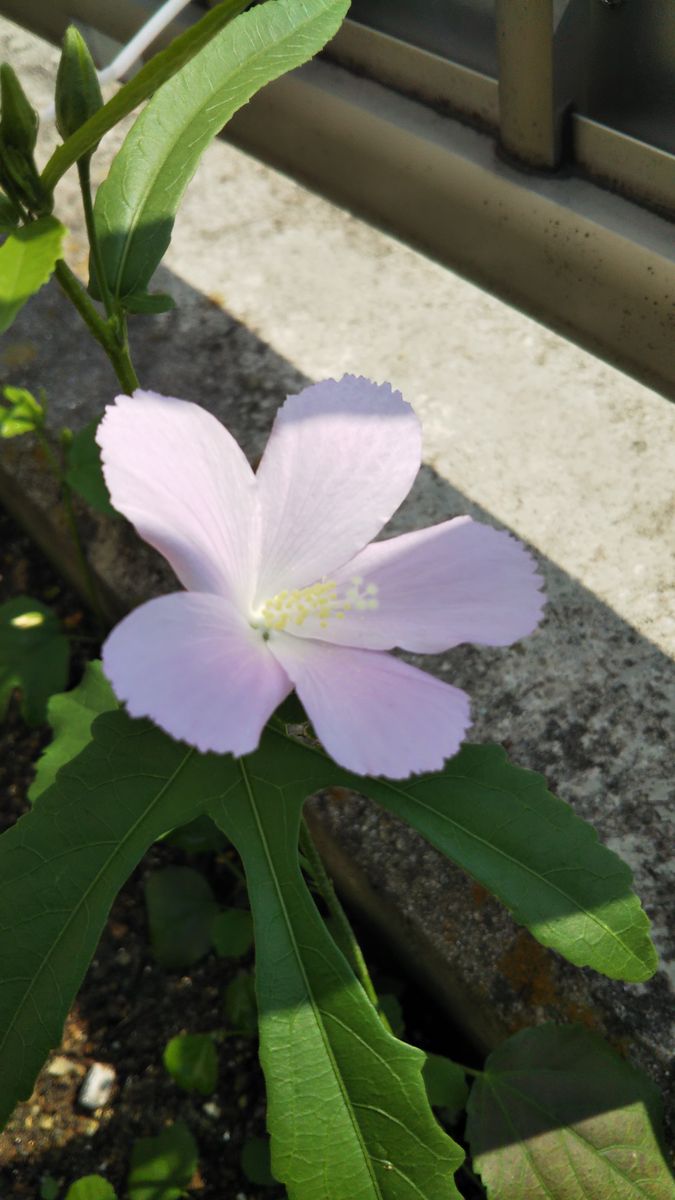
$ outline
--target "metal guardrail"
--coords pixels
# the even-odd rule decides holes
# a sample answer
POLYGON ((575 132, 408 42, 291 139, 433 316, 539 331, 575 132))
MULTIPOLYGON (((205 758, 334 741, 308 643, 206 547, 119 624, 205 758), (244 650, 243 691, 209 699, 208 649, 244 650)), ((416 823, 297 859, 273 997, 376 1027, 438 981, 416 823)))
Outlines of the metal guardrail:
MULTIPOLYGON (((589 11, 572 0, 495 0, 500 80, 349 20, 320 59, 268 86, 231 121, 228 138, 378 223, 669 396, 675 399, 675 237, 669 215, 675 214, 675 159, 668 152, 585 116, 571 105, 580 69, 574 50, 584 30, 575 23, 589 11)), ((129 38, 156 5, 149 0, 117 0, 114 6, 95 0, 0 0, 0 11, 56 41, 72 17, 121 41, 129 38)), ((165 42, 201 12, 192 4, 164 36, 165 42)))

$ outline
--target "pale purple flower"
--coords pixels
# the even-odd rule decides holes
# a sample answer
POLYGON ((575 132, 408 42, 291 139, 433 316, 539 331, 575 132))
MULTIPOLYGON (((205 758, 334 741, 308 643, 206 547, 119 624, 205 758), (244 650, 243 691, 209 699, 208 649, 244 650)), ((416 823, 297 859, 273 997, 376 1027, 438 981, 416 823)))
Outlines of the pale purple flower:
POLYGON ((467 694, 385 652, 395 647, 418 653, 436 653, 468 641, 502 647, 532 632, 540 619, 544 601, 533 561, 522 545, 508 534, 461 517, 383 541, 372 542, 409 492, 421 462, 421 427, 412 409, 390 385, 349 376, 316 384, 287 399, 278 414, 257 475, 228 431, 201 406, 139 390, 109 406, 97 433, 112 504, 132 522, 140 535, 166 557, 186 591, 151 600, 128 615, 109 636, 102 653, 105 673, 133 716, 148 716, 171 735, 202 750, 243 755, 256 749, 264 723, 294 687, 321 741, 335 761, 356 773, 405 778, 412 773, 436 770, 457 751, 470 722, 467 694))

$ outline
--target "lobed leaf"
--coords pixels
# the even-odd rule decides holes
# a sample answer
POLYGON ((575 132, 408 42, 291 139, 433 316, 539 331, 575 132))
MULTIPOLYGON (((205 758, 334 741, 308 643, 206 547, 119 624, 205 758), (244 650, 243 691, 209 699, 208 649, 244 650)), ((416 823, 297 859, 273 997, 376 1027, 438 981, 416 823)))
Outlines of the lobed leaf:
POLYGON ((62 691, 67 682, 70 654, 69 642, 55 613, 47 606, 32 597, 20 596, 0 605, 0 718, 4 716, 12 693, 17 687, 21 693, 21 712, 28 724, 38 724, 45 720, 48 699, 53 693, 62 691))
POLYGON ((0 334, 10 327, 19 311, 30 297, 38 291, 49 279, 61 254, 62 243, 66 231, 64 226, 52 216, 44 216, 19 229, 10 232, 0 250, 0 334))
POLYGON ((260 1055, 266 1078, 273 1175, 286 1185, 291 1200, 451 1200, 459 1196, 452 1178, 463 1157, 461 1149, 441 1131, 429 1108, 422 1079, 423 1053, 389 1034, 326 929, 302 878, 298 861, 298 832, 302 803, 325 775, 325 765, 293 741, 266 733, 256 754, 238 761, 239 786, 209 810, 239 851, 246 871, 256 933, 256 976, 259 1011, 260 1055))
POLYGON ((38 761, 34 779, 28 791, 28 798, 32 804, 52 785, 60 768, 77 756, 91 740, 91 727, 96 717, 104 712, 113 711, 118 708, 118 703, 110 685, 104 675, 99 660, 87 664, 83 677, 78 686, 67 692, 50 696, 47 708, 47 718, 52 728, 53 737, 38 761))
POLYGON ((660 1100, 655 1086, 643 1074, 618 1057, 603 1040, 578 1027, 548 1025, 522 1031, 502 1044, 487 1060, 484 1074, 473 1086, 468 1107, 467 1136, 472 1149, 474 1165, 482 1177, 491 1200, 584 1200, 674 1200, 675 1182, 660 1148, 658 1131, 660 1100))
POLYGON ((426 839, 496 895, 542 944, 556 950, 577 966, 589 966, 610 977, 636 983, 648 979, 657 968, 657 956, 649 936, 650 923, 631 887, 632 874, 627 864, 599 842, 593 827, 576 816, 572 808, 550 793, 541 775, 512 765, 501 747, 465 745, 440 773, 398 783, 376 780, 360 780, 353 785, 416 828, 426 839))
POLYGON ((336 32, 350 4, 347 0, 268 0, 228 24, 158 90, 133 125, 96 196, 95 221, 105 275, 112 296, 122 299, 143 295, 168 246, 179 202, 206 146, 219 133, 230 117, 267 83, 314 56, 336 32))
POLYGON ((36 1074, 50 1049, 60 1040, 63 1022, 92 956, 113 899, 148 847, 165 831, 191 819, 208 802, 224 795, 238 780, 233 759, 200 754, 174 742, 146 721, 133 721, 121 711, 100 715, 91 726, 92 740, 77 757, 60 769, 56 782, 40 795, 39 803, 0 838, 0 961, 4 965, 0 985, 0 1127, 18 1100, 29 1096, 36 1074))
MULTIPOLYGON (((338 768, 316 744, 309 752, 325 765, 318 773, 321 787, 341 784, 372 798, 419 831, 431 844, 489 889, 542 944, 555 950, 577 966, 589 966, 609 977, 636 983, 650 978, 657 968, 657 956, 649 935, 650 923, 631 887, 632 874, 627 864, 599 842, 595 829, 576 815, 571 807, 549 792, 542 776, 509 763, 502 747, 467 745, 437 773, 399 782, 356 776, 338 768)), ((283 736, 282 727, 276 722, 277 737, 283 736)))

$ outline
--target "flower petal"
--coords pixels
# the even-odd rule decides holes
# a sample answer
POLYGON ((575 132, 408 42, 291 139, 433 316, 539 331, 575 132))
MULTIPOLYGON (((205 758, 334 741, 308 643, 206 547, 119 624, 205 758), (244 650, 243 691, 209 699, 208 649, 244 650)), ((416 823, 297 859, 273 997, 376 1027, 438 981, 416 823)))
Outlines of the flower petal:
POLYGON ((103 648, 103 668, 117 696, 126 703, 129 712, 133 717, 148 716, 170 735, 202 750, 243 755, 256 749, 264 723, 292 688, 287 676, 262 639, 224 597, 193 593, 176 593, 149 601, 124 618, 107 639, 103 648))
POLYGON ((258 472, 262 527, 261 575, 257 592, 257 603, 262 603, 282 590, 312 585, 346 562, 382 529, 409 491, 421 462, 421 434, 419 422, 410 406, 387 384, 377 385, 365 379, 347 375, 339 381, 329 380, 310 386, 297 396, 289 397, 279 411, 258 472))
POLYGON ((545 599, 540 590, 543 581, 537 573, 534 560, 522 544, 507 533, 464 517, 369 545, 334 576, 337 599, 323 625, 314 610, 300 625, 288 624, 289 632, 338 644, 381 650, 397 647, 420 653, 435 653, 466 642, 497 646, 508 645, 532 632, 541 619, 545 599))
POLYGON ((469 698, 465 693, 389 655, 370 651, 340 647, 274 633, 268 644, 293 683, 322 744, 337 763, 361 775, 382 775, 397 779, 440 769, 445 759, 455 754, 470 723, 469 698))
POLYGON ((240 447, 218 420, 196 404, 150 392, 136 391, 132 397, 119 396, 115 405, 107 408, 96 437, 102 451, 104 473, 114 506, 133 523, 141 537, 163 554, 184 586, 190 590, 224 594, 248 608, 252 598, 259 545, 259 525, 255 477, 240 447))

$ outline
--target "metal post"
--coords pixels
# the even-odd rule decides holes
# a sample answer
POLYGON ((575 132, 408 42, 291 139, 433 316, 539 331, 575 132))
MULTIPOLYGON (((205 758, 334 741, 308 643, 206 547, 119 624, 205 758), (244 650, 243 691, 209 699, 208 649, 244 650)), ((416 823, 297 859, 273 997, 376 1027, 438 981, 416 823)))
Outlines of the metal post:
POLYGON ((554 97, 554 23, 553 0, 496 0, 496 15, 499 69, 500 140, 508 155, 536 169, 553 169, 558 165, 560 152, 554 97))

